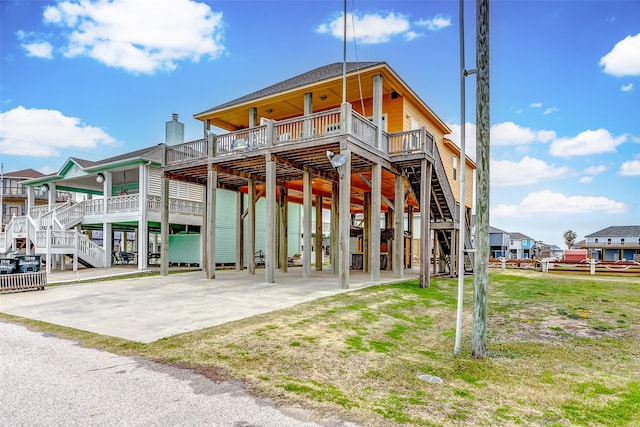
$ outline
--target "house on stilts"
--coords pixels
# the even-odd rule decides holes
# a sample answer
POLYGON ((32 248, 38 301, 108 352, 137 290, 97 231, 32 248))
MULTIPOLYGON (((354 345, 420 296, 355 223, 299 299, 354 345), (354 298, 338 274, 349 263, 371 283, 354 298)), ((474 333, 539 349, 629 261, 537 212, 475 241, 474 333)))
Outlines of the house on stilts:
MULTIPOLYGON (((457 274, 458 232, 462 226, 470 233, 473 180, 466 180, 466 200, 459 200, 459 148, 445 136, 452 131, 386 62, 351 62, 326 65, 201 112, 193 116, 203 123, 203 139, 165 147, 162 165, 161 224, 162 242, 167 240, 171 225, 169 210, 171 182, 183 182, 204 186, 203 220, 201 231, 202 267, 207 277, 214 279, 220 250, 218 203, 220 190, 237 194, 234 236, 228 237, 235 242, 235 265, 253 275, 256 270, 256 241, 262 238, 265 282, 274 283, 276 269, 287 271, 289 231, 287 219, 290 205, 297 204, 302 208, 302 269, 304 277, 312 277, 312 263, 318 270, 323 268, 320 249, 312 256, 312 247, 321 248, 323 216, 328 214, 330 266, 341 288, 348 288, 350 269, 358 268, 370 273, 372 281, 379 281, 381 269, 391 269, 398 278, 403 277, 405 267, 420 267, 420 284, 427 287, 432 273, 457 274), (256 206, 261 198, 264 202, 263 237, 256 233, 256 206)), ((168 256, 161 256, 163 275, 168 273, 168 256)), ((476 165, 465 156, 466 167, 471 175, 476 165)), ((469 251, 464 264, 472 265, 469 251)), ((468 237, 464 249, 472 248, 468 237)))

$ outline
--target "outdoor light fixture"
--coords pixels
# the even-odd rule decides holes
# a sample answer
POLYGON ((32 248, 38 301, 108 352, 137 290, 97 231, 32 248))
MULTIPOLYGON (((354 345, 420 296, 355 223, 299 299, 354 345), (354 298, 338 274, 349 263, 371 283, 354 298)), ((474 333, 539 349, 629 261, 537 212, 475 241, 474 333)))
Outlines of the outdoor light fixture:
POLYGON ((96 177, 96 181, 99 183, 103 183, 105 179, 105 177, 103 173, 98 173, 96 177))
POLYGON ((332 151, 328 151, 327 150, 326 155, 328 159, 334 168, 337 168, 346 164, 349 159, 347 155, 343 153, 337 154, 336 156, 332 151))
POLYGON ((49 191, 49 185, 47 183, 44 183, 43 185, 42 183, 41 190, 44 194, 45 193, 49 191))
POLYGON ((323 102, 325 100, 327 99, 327 95, 321 95, 320 98, 323 102))
POLYGON ((269 108, 267 110, 266 108, 266 113, 269 114, 271 114, 273 111, 273 109, 269 108))

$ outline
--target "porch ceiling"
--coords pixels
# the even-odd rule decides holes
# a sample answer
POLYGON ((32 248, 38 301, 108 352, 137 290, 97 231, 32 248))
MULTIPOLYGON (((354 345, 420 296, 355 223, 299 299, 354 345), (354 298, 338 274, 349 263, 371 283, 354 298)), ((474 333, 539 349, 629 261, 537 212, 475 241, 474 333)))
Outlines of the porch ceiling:
MULTIPOLYGON (((247 180, 251 178, 256 181, 257 192, 261 191, 266 180, 266 159, 269 155, 276 163, 277 186, 287 188, 289 202, 303 204, 303 178, 305 170, 310 173, 312 180, 312 196, 323 196, 323 207, 329 209, 331 205, 332 185, 338 181, 338 174, 327 158, 326 152, 331 151, 338 155, 340 151, 340 141, 337 139, 319 144, 317 140, 308 144, 302 143, 280 149, 276 147, 269 149, 261 149, 212 158, 211 167, 217 170, 218 187, 248 193, 247 180)), ((351 160, 351 213, 363 213, 365 193, 370 192, 371 166, 376 162, 386 163, 383 158, 378 158, 370 152, 353 149, 351 160)), ((208 163, 201 161, 195 164, 165 169, 165 174, 172 179, 199 183, 205 185, 207 181, 208 163)), ((395 192, 395 174, 382 167, 382 211, 388 210, 387 201, 393 201, 395 192)), ((418 210, 419 206, 414 196, 410 194, 407 204, 418 210)), ((405 181, 405 195, 410 185, 405 181)), ((352 144, 350 148, 355 148, 352 144)))

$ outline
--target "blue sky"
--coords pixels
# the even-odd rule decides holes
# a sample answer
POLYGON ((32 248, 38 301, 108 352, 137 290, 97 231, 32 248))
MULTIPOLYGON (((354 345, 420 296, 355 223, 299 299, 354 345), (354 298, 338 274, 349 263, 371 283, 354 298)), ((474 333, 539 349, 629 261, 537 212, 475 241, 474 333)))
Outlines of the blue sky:
MULTIPOLYGON (((69 156, 95 160, 163 142, 165 122, 176 112, 185 126, 186 140, 200 138, 204 130, 193 114, 322 65, 342 60, 342 1, 235 1, 147 0, 17 1, 1 0, 0 5, 0 157, 5 173, 30 167, 46 173, 56 172, 69 156)), ((610 225, 640 225, 640 1, 509 1, 503 0, 490 3, 491 151, 491 225, 563 247, 562 232, 572 228, 580 238, 610 225)), ((454 131, 453 138, 458 139, 460 124, 458 1, 349 1, 348 61, 386 61, 454 131)), ((475 2, 465 2, 466 69, 475 67, 475 2)), ((475 156, 475 77, 467 77, 467 148, 475 156)))

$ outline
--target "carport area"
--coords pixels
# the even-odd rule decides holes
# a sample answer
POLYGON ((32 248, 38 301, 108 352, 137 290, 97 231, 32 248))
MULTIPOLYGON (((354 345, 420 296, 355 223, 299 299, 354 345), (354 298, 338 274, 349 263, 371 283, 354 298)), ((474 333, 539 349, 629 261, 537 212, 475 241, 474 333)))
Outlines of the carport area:
MULTIPOLYGON (((287 273, 276 273, 276 284, 265 284, 263 274, 250 275, 244 272, 222 270, 216 271, 216 280, 207 280, 201 271, 157 276, 117 279, 84 283, 71 283, 61 286, 48 287, 43 291, 18 292, 0 295, 0 312, 13 315, 140 342, 152 342, 161 338, 217 325, 292 306, 319 298, 361 289, 374 285, 394 283, 399 281, 391 272, 381 272, 381 282, 370 282, 370 273, 351 271, 350 289, 339 289, 336 276, 332 276, 330 271, 316 271, 311 278, 302 279, 302 269, 290 269, 287 273)), ((113 269, 88 269, 81 272, 62 272, 49 274, 48 283, 105 277, 123 270, 113 269)), ((405 270, 405 276, 401 281, 419 279, 418 270, 405 270)))

